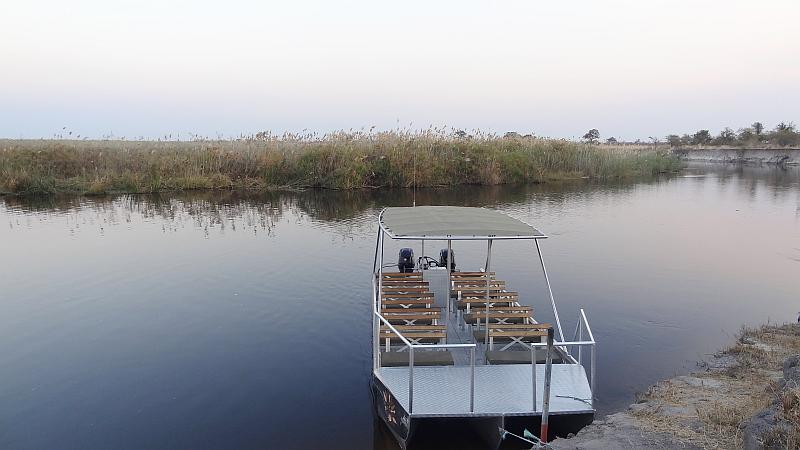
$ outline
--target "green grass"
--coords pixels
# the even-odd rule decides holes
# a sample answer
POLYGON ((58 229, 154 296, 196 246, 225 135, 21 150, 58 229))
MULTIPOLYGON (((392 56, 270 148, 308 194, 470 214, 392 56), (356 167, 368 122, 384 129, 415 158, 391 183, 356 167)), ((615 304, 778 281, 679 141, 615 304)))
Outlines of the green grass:
POLYGON ((437 132, 407 133, 403 132, 361 133, 340 132, 320 137, 301 137, 291 136, 213 141, 152 141, 0 140, 0 193, 27 195, 69 193, 83 194, 142 193, 196 189, 241 189, 262 190, 280 188, 318 187, 333 189, 350 189, 384 187, 443 186, 470 184, 486 185, 540 182, 584 177, 598 179, 633 177, 677 170, 681 164, 675 156, 642 147, 613 147, 527 137, 504 138, 485 134, 465 138, 437 132))

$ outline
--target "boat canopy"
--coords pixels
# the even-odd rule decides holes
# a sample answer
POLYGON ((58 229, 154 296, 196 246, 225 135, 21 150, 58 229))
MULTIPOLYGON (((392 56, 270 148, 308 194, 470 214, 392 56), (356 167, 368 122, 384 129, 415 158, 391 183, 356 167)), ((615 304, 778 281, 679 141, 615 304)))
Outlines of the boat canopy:
POLYGON ((531 225, 494 210, 474 207, 436 206, 418 206, 416 207, 391 207, 383 209, 379 220, 381 228, 393 239, 438 240, 539 239, 548 237, 531 225))

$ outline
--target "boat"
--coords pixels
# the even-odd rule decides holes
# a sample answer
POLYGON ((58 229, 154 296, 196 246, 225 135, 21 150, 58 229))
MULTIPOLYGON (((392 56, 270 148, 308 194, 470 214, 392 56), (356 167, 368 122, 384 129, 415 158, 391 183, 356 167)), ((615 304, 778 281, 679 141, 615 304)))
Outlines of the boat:
POLYGON ((506 436, 521 436, 546 442, 554 437, 576 432, 593 421, 595 410, 595 341, 584 310, 579 309, 573 337, 565 338, 539 242, 548 237, 529 224, 492 209, 446 206, 385 207, 378 216, 372 283, 372 396, 376 413, 404 450, 410 447, 418 435, 420 440, 432 436, 445 442, 451 437, 441 433, 470 433, 486 443, 487 448, 498 448, 506 436), (540 323, 533 317, 533 299, 521 295, 492 270, 492 244, 500 240, 515 240, 521 245, 532 241, 547 289, 542 299, 552 310, 553 323, 540 323), (464 241, 486 241, 486 260, 465 268, 456 263, 456 247, 464 241), (401 242, 397 264, 383 258, 387 246, 401 242), (431 241, 441 242, 438 258, 425 255, 425 244, 431 241), (415 258, 413 245, 421 245, 420 257, 415 258))

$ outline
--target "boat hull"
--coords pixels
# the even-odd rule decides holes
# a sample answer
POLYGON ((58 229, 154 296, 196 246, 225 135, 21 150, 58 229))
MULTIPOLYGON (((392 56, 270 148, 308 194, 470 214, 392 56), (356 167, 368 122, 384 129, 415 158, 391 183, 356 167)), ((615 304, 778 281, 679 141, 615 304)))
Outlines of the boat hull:
POLYGON ((372 376, 372 395, 376 414, 386 426, 395 438, 402 449, 406 449, 407 445, 414 433, 415 425, 412 421, 410 416, 388 388, 377 378, 372 376))
MULTIPOLYGON (((392 393, 376 376, 372 378, 372 391, 376 416, 382 421, 403 450, 412 449, 420 445, 429 448, 450 447, 457 444, 458 448, 477 448, 498 449, 503 441, 500 428, 521 436, 527 430, 539 437, 541 422, 541 415, 530 415, 462 417, 412 417, 402 406, 392 393)), ((565 437, 571 433, 575 433, 593 421, 594 413, 558 414, 549 416, 549 438, 565 437)))

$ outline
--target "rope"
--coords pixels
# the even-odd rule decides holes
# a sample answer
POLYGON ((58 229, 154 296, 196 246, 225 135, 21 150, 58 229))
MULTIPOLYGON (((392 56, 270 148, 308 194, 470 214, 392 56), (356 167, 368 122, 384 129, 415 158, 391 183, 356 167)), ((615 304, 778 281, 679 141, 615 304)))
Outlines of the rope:
POLYGON ((524 442, 528 443, 532 445, 531 449, 553 449, 547 443, 543 442, 537 437, 525 429, 523 435, 525 437, 517 435, 502 428, 498 428, 501 435, 501 439, 505 440, 507 436, 511 436, 516 438, 524 442))
POLYGON ((565 395, 556 395, 556 397, 573 399, 574 400, 580 401, 590 406, 592 406, 591 400, 590 399, 586 399, 573 396, 565 395))

